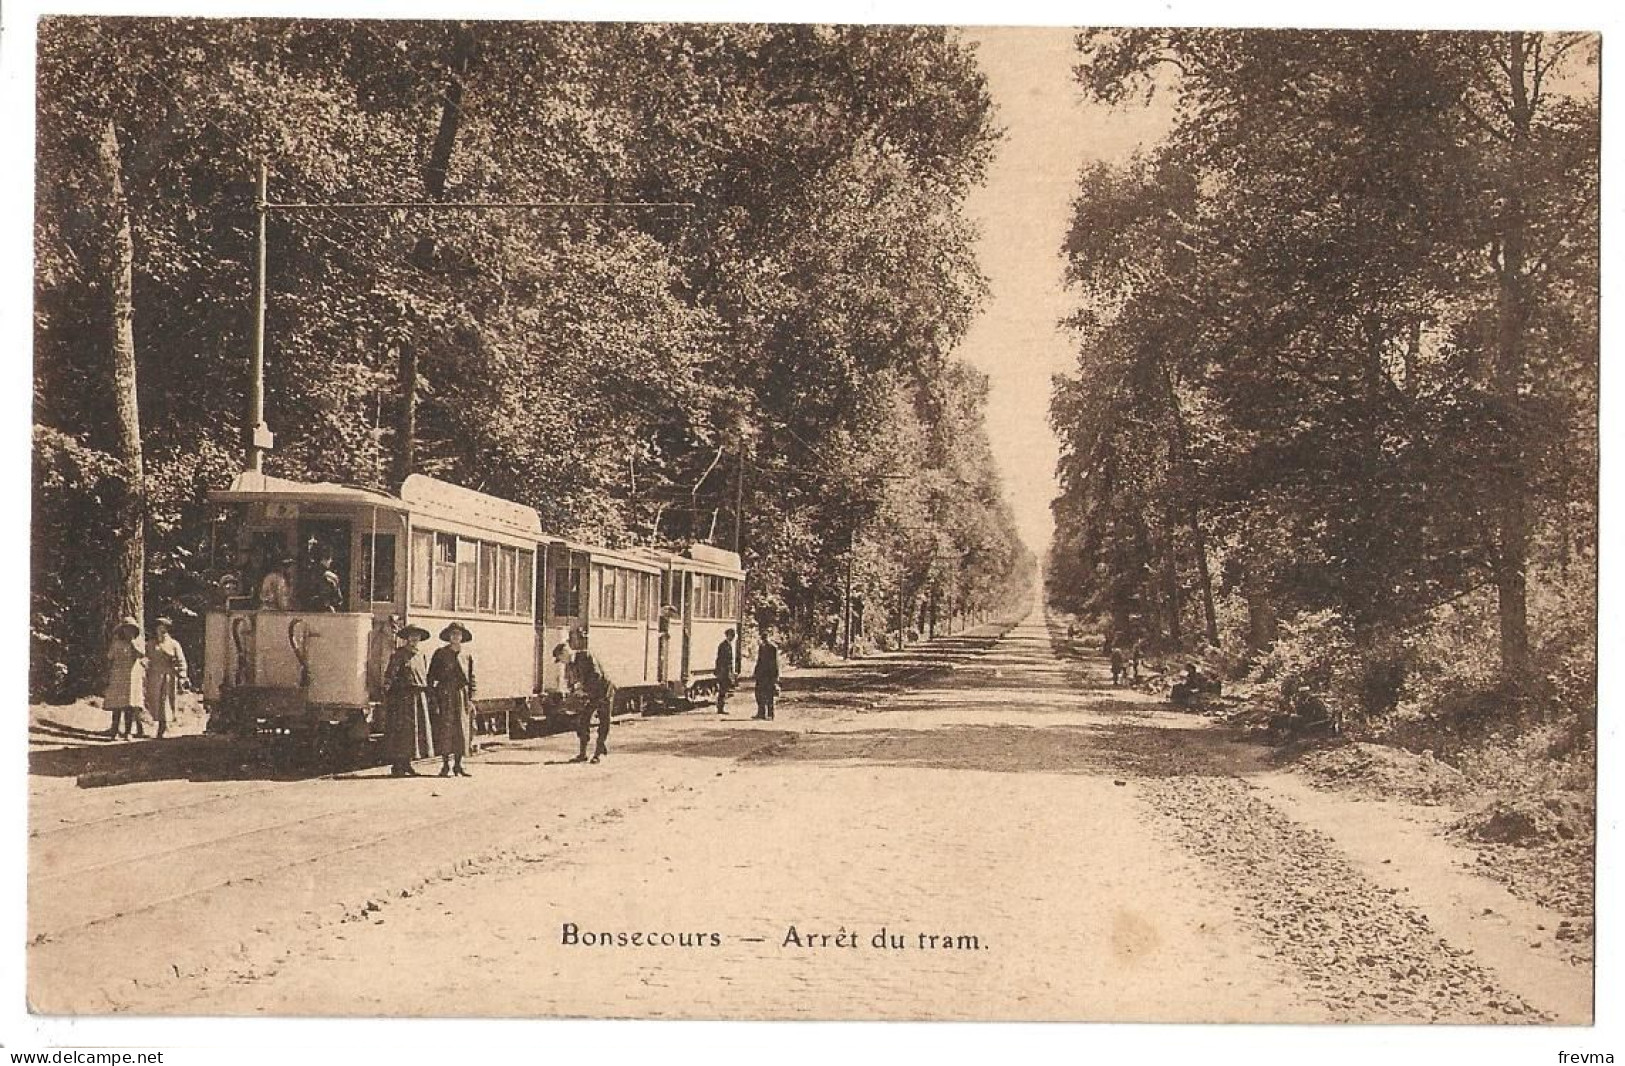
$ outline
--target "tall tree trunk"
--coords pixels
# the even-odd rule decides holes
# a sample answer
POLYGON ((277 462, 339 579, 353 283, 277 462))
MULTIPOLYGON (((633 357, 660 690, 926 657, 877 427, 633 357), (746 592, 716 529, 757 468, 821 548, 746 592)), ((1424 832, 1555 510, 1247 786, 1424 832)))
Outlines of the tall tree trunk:
POLYGON ((107 254, 107 273, 111 327, 110 343, 114 454, 123 464, 128 482, 114 506, 114 526, 121 543, 112 556, 109 633, 123 615, 133 616, 145 627, 144 588, 146 492, 138 399, 138 378, 133 326, 133 241, 129 207, 122 180, 122 154, 114 124, 109 117, 100 137, 98 156, 107 183, 111 233, 107 254))
POLYGON ((1176 556, 1176 545, 1177 527, 1172 507, 1163 510, 1164 521, 1162 531, 1163 549, 1161 553, 1162 575, 1166 616, 1166 630, 1171 644, 1177 647, 1182 646, 1182 610, 1176 556))
POLYGON ((1189 455, 1189 436, 1187 427, 1170 372, 1164 362, 1162 369, 1162 378, 1171 416, 1172 432, 1172 454, 1179 471, 1183 517, 1192 535, 1204 613, 1205 635, 1208 643, 1216 649, 1219 645, 1219 638, 1211 577, 1204 534, 1194 496, 1194 472, 1189 455))
POLYGON ((1511 142, 1499 223, 1501 251, 1498 276, 1495 390, 1512 437, 1497 524, 1497 549, 1494 562, 1498 602, 1501 662, 1504 673, 1513 680, 1522 680, 1528 672, 1527 572, 1530 532, 1529 503, 1520 391, 1524 371, 1528 308, 1525 266, 1528 223, 1521 178, 1527 155, 1531 115, 1526 73, 1525 34, 1515 32, 1508 35, 1508 77, 1511 142))
MULTIPOLYGON (((454 29, 446 89, 442 95, 442 108, 424 170, 425 199, 432 201, 443 200, 460 123, 465 80, 474 59, 475 39, 467 24, 459 24, 454 29)), ((423 338, 415 335, 402 346, 398 377, 401 399, 401 414, 398 431, 397 458, 398 481, 402 481, 414 471, 417 404, 418 350, 423 338)), ((438 270, 435 238, 426 233, 415 243, 411 259, 419 270, 429 274, 438 270)))
POLYGON ((1248 653, 1255 656, 1264 653, 1272 646, 1278 637, 1279 621, 1271 591, 1258 567, 1251 564, 1244 564, 1241 587, 1248 611, 1248 653))

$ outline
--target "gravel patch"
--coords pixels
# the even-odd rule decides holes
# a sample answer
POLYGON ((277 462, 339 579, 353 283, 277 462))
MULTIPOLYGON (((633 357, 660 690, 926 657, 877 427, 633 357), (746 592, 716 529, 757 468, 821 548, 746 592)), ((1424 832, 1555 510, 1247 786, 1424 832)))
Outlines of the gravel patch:
POLYGON ((1374 743, 1354 742, 1308 750, 1297 758, 1297 767, 1319 786, 1350 789, 1373 798, 1406 800, 1427 805, 1434 805, 1460 797, 1468 790, 1468 783, 1460 771, 1426 753, 1418 753, 1374 743))
POLYGON ((1532 1023, 1550 1020, 1498 984, 1492 975, 1434 933, 1426 916, 1407 905, 1399 891, 1380 888, 1355 871, 1327 836, 1299 824, 1255 796, 1244 782, 1234 778, 1183 776, 1143 781, 1143 795, 1179 843, 1212 864, 1231 879, 1246 903, 1237 907, 1238 916, 1275 955, 1303 974, 1305 994, 1346 1020, 1380 1022, 1532 1023))

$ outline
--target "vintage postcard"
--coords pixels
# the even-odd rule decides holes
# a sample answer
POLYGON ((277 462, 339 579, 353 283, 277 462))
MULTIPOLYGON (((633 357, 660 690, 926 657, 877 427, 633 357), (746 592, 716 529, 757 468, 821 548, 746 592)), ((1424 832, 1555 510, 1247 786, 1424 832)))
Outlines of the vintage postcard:
POLYGON ((1329 29, 789 22, 38 13, 33 38, 32 366, 25 964, 31 1016, 998 1021, 1580 1027, 1598 1024, 1597 878, 1601 25, 1548 29, 1532 8, 1526 26, 1329 29))

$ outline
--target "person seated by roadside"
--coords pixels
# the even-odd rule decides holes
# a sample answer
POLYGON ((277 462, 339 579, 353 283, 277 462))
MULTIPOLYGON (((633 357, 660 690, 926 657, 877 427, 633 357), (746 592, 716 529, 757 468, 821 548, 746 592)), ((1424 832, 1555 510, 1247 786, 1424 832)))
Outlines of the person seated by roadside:
POLYGON ((1217 678, 1207 678, 1195 663, 1188 663, 1183 678, 1173 685, 1170 695, 1171 702, 1182 707, 1194 705, 1201 702, 1204 697, 1220 695, 1221 685, 1217 678))

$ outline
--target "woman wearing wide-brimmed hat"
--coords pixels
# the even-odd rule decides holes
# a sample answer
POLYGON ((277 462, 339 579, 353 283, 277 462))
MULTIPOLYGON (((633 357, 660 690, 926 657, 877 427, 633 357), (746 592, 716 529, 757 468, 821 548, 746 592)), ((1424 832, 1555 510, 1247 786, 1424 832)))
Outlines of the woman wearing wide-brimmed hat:
POLYGON ((145 684, 145 705, 147 714, 156 721, 156 737, 161 738, 166 736, 168 725, 175 720, 179 693, 186 683, 188 671, 186 658, 181 644, 171 635, 172 621, 165 616, 154 620, 153 635, 147 646, 147 662, 145 684))
POLYGON ((104 704, 112 715, 108 739, 130 738, 132 727, 138 736, 145 736, 141 713, 145 697, 146 654, 140 638, 141 628, 135 617, 125 616, 114 630, 106 655, 108 670, 104 704))
POLYGON ((441 632, 440 639, 446 642, 433 654, 428 674, 436 708, 435 744, 443 759, 440 776, 472 776, 463 767, 463 757, 471 753, 473 704, 476 688, 475 660, 466 646, 474 637, 464 624, 453 621, 441 632))
POLYGON ((385 750, 392 766, 392 776, 419 776, 412 766, 412 760, 434 755, 428 696, 428 662, 419 645, 430 637, 429 631, 409 623, 395 634, 403 643, 392 654, 384 675, 386 698, 385 750))

